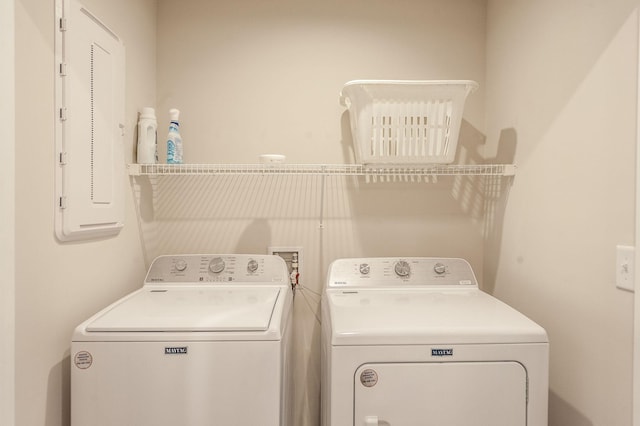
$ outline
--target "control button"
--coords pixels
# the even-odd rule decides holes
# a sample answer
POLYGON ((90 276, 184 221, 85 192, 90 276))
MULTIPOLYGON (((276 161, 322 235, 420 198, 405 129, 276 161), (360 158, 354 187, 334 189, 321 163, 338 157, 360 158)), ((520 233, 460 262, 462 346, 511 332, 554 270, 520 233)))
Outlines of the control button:
POLYGON ((401 277, 406 277, 410 275, 411 269, 409 263, 401 260, 401 261, 396 262, 394 269, 396 274, 401 277))
POLYGON ((250 273, 255 273, 258 269, 259 265, 257 261, 254 259, 250 259, 247 265, 247 271, 250 273))
POLYGON ((224 260, 220 257, 217 257, 212 259, 209 263, 209 270, 214 273, 221 273, 225 268, 225 264, 224 260))
POLYGON ((366 263, 363 263, 359 265, 359 270, 362 275, 368 275, 370 272, 370 265, 366 263))
POLYGON ((181 272, 187 269, 187 262, 183 259, 178 259, 175 264, 175 269, 180 272, 181 272))
POLYGON ((433 268, 435 273, 439 275, 441 275, 445 273, 446 272, 446 268, 445 264, 441 263, 436 263, 433 268))

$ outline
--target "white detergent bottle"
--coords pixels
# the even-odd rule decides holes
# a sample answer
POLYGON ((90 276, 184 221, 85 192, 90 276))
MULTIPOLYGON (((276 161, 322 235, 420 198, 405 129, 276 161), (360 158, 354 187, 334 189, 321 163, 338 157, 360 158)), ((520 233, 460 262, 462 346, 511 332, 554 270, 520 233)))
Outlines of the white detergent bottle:
POLYGON ((179 131, 179 115, 180 111, 177 109, 170 109, 169 112, 171 121, 169 127, 169 131, 167 139, 167 164, 182 164, 183 160, 183 151, 182 140, 179 131))
POLYGON ((157 123, 154 108, 148 107, 144 107, 140 112, 138 127, 137 154, 137 162, 140 164, 153 164, 157 163, 157 123))

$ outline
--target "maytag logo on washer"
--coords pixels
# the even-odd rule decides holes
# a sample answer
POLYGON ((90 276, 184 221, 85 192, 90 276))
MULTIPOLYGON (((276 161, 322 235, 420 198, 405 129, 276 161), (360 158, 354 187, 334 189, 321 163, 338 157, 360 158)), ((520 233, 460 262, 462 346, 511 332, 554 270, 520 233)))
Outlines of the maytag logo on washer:
POLYGON ((452 356, 453 356, 453 349, 451 348, 439 348, 435 349, 431 349, 431 356, 437 357, 452 356))
POLYGON ((182 347, 165 347, 164 350, 165 355, 185 355, 188 353, 188 349, 187 345, 182 347))

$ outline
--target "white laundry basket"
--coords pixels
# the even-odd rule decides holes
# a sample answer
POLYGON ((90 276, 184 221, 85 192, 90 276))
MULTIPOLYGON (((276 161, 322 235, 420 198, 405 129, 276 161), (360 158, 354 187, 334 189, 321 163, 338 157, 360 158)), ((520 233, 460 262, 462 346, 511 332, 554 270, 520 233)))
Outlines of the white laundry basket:
POLYGON ((368 165, 421 165, 451 163, 455 156, 464 105, 467 95, 479 87, 476 82, 467 80, 443 80, 421 81, 399 80, 356 80, 345 83, 341 95, 342 102, 349 110, 357 163, 368 165))

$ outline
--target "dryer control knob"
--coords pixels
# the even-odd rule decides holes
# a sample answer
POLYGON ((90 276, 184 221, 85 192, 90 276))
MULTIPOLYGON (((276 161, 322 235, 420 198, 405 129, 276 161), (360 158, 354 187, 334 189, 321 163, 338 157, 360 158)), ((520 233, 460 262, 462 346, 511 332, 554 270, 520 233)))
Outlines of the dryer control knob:
POLYGON ((411 269, 409 263, 401 260, 401 261, 396 262, 394 269, 396 274, 400 277, 406 277, 410 275, 411 271, 411 269))
POLYGON ((446 268, 445 264, 441 263, 436 263, 434 266, 434 272, 439 275, 441 275, 445 273, 446 272, 446 268))
POLYGON ((214 273, 218 273, 222 272, 225 268, 225 264, 224 260, 220 257, 214 257, 209 263, 209 270, 214 273))
POLYGON ((180 272, 182 272, 186 270, 188 265, 187 266, 187 262, 183 259, 180 259, 176 261, 175 265, 175 269, 180 272))
POLYGON ((258 269, 259 265, 257 261, 254 259, 250 259, 247 265, 247 271, 250 273, 255 273, 258 269))
POLYGON ((359 265, 359 270, 362 275, 368 275, 370 272, 370 265, 366 263, 363 263, 359 265))

